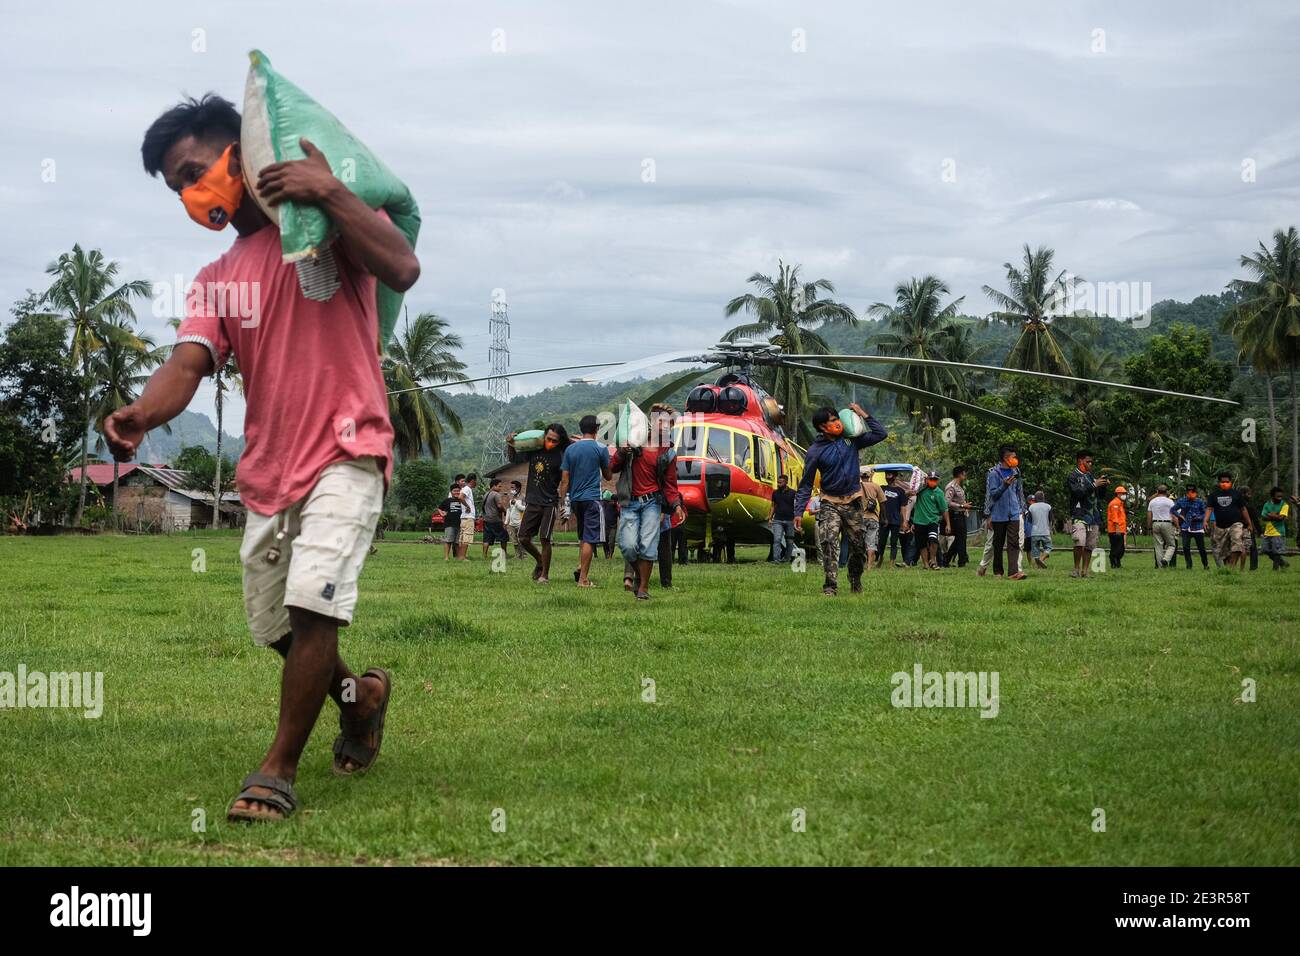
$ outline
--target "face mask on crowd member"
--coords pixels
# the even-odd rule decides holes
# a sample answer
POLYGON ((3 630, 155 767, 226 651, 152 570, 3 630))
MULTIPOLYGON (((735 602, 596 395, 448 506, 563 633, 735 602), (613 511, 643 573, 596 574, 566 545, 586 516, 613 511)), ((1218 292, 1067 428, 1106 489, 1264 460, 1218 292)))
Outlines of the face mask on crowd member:
POLYGON ((824 425, 823 429, 826 434, 836 437, 842 435, 844 428, 842 421, 837 418, 829 421, 824 425))
POLYGON ((928 488, 936 488, 938 484, 937 478, 927 478, 926 483, 928 488))
POLYGON ((1232 486, 1232 480, 1224 478, 1219 480, 1219 487, 1224 490, 1229 490, 1232 486))

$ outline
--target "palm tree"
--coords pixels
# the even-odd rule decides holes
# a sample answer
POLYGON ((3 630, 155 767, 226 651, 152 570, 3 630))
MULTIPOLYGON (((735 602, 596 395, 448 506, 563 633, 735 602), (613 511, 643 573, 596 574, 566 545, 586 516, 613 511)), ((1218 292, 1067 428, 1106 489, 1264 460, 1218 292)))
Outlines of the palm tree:
POLYGON ((1239 347, 1250 359, 1257 369, 1265 374, 1283 368, 1288 371, 1292 409, 1292 495, 1300 494, 1300 412, 1296 384, 1297 365, 1300 361, 1300 236, 1294 226, 1284 230, 1274 231, 1272 250, 1260 241, 1258 252, 1240 257, 1240 264, 1250 278, 1232 280, 1228 287, 1240 295, 1240 301, 1225 314, 1224 327, 1230 330, 1239 347))
POLYGON ((82 463, 79 500, 75 521, 79 525, 84 512, 87 486, 85 462, 88 458, 88 435, 92 421, 92 357, 103 345, 104 326, 117 320, 129 321, 135 319, 131 300, 147 298, 150 293, 150 284, 142 279, 116 284, 119 268, 116 262, 106 261, 99 250, 83 251, 78 244, 70 252, 65 253, 47 267, 46 272, 55 278, 41 298, 42 304, 52 307, 67 321, 72 331, 70 359, 75 368, 79 364, 83 375, 84 417, 81 453, 82 463))
MULTIPOLYGON (((102 434, 104 420, 114 411, 135 401, 148 378, 148 371, 165 361, 167 349, 156 347, 154 342, 148 335, 137 335, 123 319, 103 324, 101 331, 101 347, 94 357, 90 370, 97 384, 92 411, 97 430, 102 434)), ((119 474, 119 462, 114 457, 112 495, 109 505, 114 524, 116 522, 116 491, 119 474)), ((103 440, 101 436, 96 443, 96 453, 103 450, 103 440)))
MULTIPOLYGON (((1074 374, 1080 378, 1104 381, 1117 381, 1123 378, 1123 365, 1117 354, 1110 350, 1099 350, 1081 335, 1072 339, 1069 352, 1070 364, 1074 374)), ((1068 399, 1081 414, 1084 423, 1086 443, 1090 446, 1096 443, 1098 422, 1104 409, 1107 392, 1103 387, 1080 382, 1066 385, 1065 389, 1068 399)))
MULTIPOLYGON (((464 347, 460 337, 448 331, 448 322, 432 313, 421 313, 413 322, 406 316, 401 334, 391 340, 381 361, 388 391, 412 389, 419 385, 465 381, 465 364, 458 359, 455 351, 464 347)), ((426 389, 389 395, 390 416, 395 435, 394 447, 400 461, 420 456, 426 448, 433 458, 440 457, 444 423, 459 435, 464 430, 460 418, 435 389, 426 389)))
MULTIPOLYGON (((222 485, 222 453, 224 398, 225 392, 233 385, 242 396, 244 392, 244 387, 235 356, 231 353, 222 367, 215 370, 213 375, 215 392, 214 402, 216 422, 215 459, 214 485, 213 528, 220 529, 220 507, 223 494, 222 485)), ((172 318, 167 323, 175 330, 179 329, 182 321, 178 318, 172 318)))
MULTIPOLYGON (((801 282, 799 265, 787 265, 779 259, 777 279, 763 273, 754 273, 746 280, 758 291, 737 296, 727 303, 724 313, 729 318, 743 311, 754 314, 754 321, 734 328, 723 335, 726 342, 766 335, 769 342, 792 354, 830 354, 831 349, 815 329, 833 326, 857 326, 858 319, 849 305, 821 297, 823 293, 834 294, 835 288, 831 281, 823 278, 810 282, 801 282)), ((800 369, 773 368, 762 383, 784 408, 785 418, 795 433, 810 434, 810 429, 800 418, 800 412, 812 402, 806 374, 800 369)))
POLYGON ((1070 366, 1058 340, 1067 338, 1063 331, 1054 334, 1052 323, 1054 316, 1061 313, 1078 279, 1067 275, 1064 269, 1052 279, 1054 251, 1044 246, 1033 252, 1027 243, 1023 250, 1023 268, 1004 262, 1009 292, 1003 292, 986 285, 981 290, 999 307, 990 316, 1013 326, 1020 325, 1021 332, 1006 361, 1006 367, 1071 375, 1070 366))
MULTIPOLYGON (((964 331, 955 323, 962 297, 943 304, 942 300, 950 294, 948 286, 934 275, 900 282, 895 289, 895 305, 879 302, 868 308, 869 315, 886 323, 888 330, 873 337, 879 354, 933 360, 952 360, 950 350, 956 347, 970 353, 969 328, 964 331)), ((947 367, 920 365, 892 365, 887 374, 891 381, 939 394, 957 396, 966 392, 962 372, 947 367)), ((914 430, 926 433, 928 450, 929 437, 935 425, 934 406, 919 398, 903 395, 896 398, 897 404, 914 416, 914 430)))

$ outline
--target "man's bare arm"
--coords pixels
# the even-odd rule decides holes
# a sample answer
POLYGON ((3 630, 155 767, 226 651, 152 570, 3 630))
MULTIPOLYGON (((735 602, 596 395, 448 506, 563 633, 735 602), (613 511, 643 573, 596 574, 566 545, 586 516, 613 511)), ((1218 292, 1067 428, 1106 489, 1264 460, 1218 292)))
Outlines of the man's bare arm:
POLYGON ((175 347, 167 360, 150 378, 142 394, 136 401, 117 410, 105 419, 103 432, 113 454, 119 461, 128 461, 134 457, 146 433, 172 420, 188 406, 202 378, 213 372, 212 356, 205 346, 194 342, 181 342, 175 347))
POLYGON ((316 205, 327 213, 337 228, 346 253, 353 262, 396 291, 405 292, 417 282, 420 272, 418 260, 403 234, 386 219, 378 215, 334 176, 324 155, 307 139, 299 139, 307 158, 300 160, 280 162, 266 166, 259 175, 258 190, 263 199, 273 206, 288 200, 316 205))

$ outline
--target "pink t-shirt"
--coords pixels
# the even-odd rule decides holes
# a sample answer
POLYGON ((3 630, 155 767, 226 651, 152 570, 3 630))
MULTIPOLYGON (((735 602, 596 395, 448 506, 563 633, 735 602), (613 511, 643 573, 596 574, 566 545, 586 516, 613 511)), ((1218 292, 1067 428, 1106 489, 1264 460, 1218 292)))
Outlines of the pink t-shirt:
POLYGON ((178 330, 178 341, 205 344, 219 368, 233 349, 243 381, 246 404, 245 448, 237 469, 238 489, 244 506, 261 515, 277 514, 308 495, 326 465, 369 455, 379 458, 387 486, 390 479, 393 437, 385 386, 377 355, 378 321, 375 298, 377 279, 354 266, 336 244, 335 253, 341 285, 328 302, 311 301, 302 295, 294 265, 282 263, 279 229, 269 224, 248 237, 240 237, 222 257, 200 270, 187 295, 187 316, 178 330))

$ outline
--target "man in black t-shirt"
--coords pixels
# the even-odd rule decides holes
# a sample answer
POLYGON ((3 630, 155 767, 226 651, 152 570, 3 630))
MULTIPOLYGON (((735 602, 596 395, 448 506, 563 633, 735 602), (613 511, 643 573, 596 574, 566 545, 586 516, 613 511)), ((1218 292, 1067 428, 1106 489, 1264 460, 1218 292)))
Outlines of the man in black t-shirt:
POLYGON ((553 423, 546 427, 542 449, 520 453, 515 450, 513 432, 507 439, 507 455, 512 462, 522 458, 526 464, 525 512, 521 520, 518 545, 535 559, 536 565, 532 573, 533 581, 540 583, 548 583, 552 551, 552 538, 559 507, 558 490, 562 474, 561 461, 570 439, 563 424, 553 423), (535 536, 541 540, 541 551, 532 543, 535 536))
MULTIPOLYGON (((879 563, 883 568, 886 545, 890 546, 890 561, 896 565, 897 549, 903 540, 901 530, 904 523, 904 512, 909 500, 908 488, 902 484, 896 472, 887 472, 886 483, 882 489, 884 500, 884 509, 880 523, 879 554, 879 563)), ((906 546, 904 546, 904 555, 906 560, 906 546)))
POLYGON ((461 496, 461 487, 459 483, 454 483, 451 487, 448 497, 443 500, 439 507, 439 511, 442 515, 444 520, 444 542, 445 560, 450 560, 457 545, 461 520, 463 512, 463 500, 461 496))
POLYGON ((1245 568, 1248 538, 1253 536, 1253 526, 1245 497, 1233 487, 1233 478, 1229 472, 1221 472, 1218 476, 1218 486, 1207 503, 1213 517, 1213 540, 1216 556, 1230 568, 1235 565, 1239 571, 1245 568))
POLYGON ((771 562, 783 565, 790 560, 794 545, 795 522, 793 510, 795 491, 789 487, 787 476, 783 474, 778 477, 777 487, 772 493, 773 508, 771 518, 773 540, 771 562))

